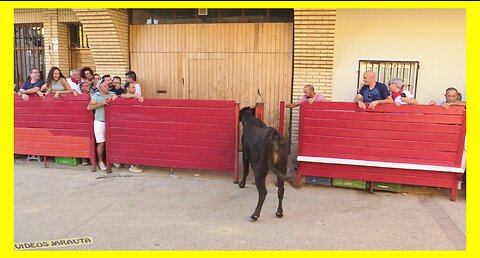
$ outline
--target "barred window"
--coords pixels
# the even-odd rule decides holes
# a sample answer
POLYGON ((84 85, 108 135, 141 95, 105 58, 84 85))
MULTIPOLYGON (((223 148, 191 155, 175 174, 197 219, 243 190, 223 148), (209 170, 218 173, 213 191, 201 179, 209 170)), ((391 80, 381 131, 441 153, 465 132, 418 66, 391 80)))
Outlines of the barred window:
POLYGON ((365 71, 372 70, 375 72, 376 77, 376 81, 388 84, 389 79, 398 78, 403 79, 405 86, 403 86, 415 96, 416 96, 417 83, 418 77, 418 71, 420 67, 418 61, 399 61, 360 60, 359 63, 358 76, 358 80, 357 89, 360 89, 363 85, 363 75, 365 71))
POLYGON ((83 25, 77 24, 71 24, 69 25, 70 39, 70 47, 73 48, 89 48, 87 36, 84 30, 83 25))
POLYGON ((38 24, 14 24, 14 81, 17 88, 28 78, 30 70, 33 68, 38 68, 41 72, 41 78, 44 78, 45 68, 45 63, 44 39, 43 35, 44 31, 43 24, 38 24))

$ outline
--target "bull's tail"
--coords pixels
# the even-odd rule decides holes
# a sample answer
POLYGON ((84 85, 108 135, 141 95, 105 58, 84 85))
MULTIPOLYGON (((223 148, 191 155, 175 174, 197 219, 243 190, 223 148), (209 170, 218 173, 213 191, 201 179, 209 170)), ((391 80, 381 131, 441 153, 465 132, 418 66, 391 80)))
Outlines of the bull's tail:
POLYGON ((288 182, 292 187, 297 188, 301 188, 301 183, 297 182, 295 175, 286 177, 288 158, 288 151, 287 144, 283 136, 278 133, 275 129, 271 128, 271 132, 269 133, 268 142, 269 143, 268 150, 268 154, 270 166, 276 175, 282 179, 288 182))

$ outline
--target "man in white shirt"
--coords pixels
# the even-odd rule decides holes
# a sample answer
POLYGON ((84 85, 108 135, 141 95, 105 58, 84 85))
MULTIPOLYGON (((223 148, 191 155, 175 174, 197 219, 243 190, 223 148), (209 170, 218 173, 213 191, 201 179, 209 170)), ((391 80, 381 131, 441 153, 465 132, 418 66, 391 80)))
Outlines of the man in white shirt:
POLYGON ((403 80, 398 78, 393 78, 395 79, 390 79, 389 84, 388 83, 390 91, 395 104, 399 106, 402 104, 418 104, 418 101, 414 98, 413 94, 406 89, 405 89, 403 80))
POLYGON ((142 96, 140 84, 136 83, 137 76, 136 78, 136 73, 134 71, 130 71, 125 74, 127 77, 127 83, 133 83, 135 86, 135 92, 134 94, 141 96, 142 96))
POLYGON ((80 72, 76 69, 72 69, 70 72, 70 78, 66 79, 67 82, 70 86, 72 90, 72 92, 75 91, 81 93, 80 85, 82 81, 80 74, 80 72))

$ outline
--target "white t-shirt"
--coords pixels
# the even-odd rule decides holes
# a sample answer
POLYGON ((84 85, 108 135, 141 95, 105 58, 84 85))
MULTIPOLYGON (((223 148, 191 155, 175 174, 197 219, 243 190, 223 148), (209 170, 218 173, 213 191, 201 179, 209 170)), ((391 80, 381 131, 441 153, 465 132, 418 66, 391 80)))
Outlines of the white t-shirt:
POLYGON ((141 96, 142 96, 141 92, 141 88, 139 84, 137 83, 135 83, 135 94, 141 96))
MULTIPOLYGON (((409 98, 414 98, 413 94, 408 91, 409 90, 404 89, 403 92, 404 94, 405 92, 406 97, 409 98)), ((394 101, 394 102, 398 102, 402 104, 407 104, 406 102, 402 102, 401 98, 403 98, 399 95, 394 101)))
POLYGON ((66 80, 67 82, 70 86, 72 90, 76 90, 77 92, 82 93, 80 88, 79 85, 78 85, 74 82, 73 82, 71 78, 67 78, 66 80))

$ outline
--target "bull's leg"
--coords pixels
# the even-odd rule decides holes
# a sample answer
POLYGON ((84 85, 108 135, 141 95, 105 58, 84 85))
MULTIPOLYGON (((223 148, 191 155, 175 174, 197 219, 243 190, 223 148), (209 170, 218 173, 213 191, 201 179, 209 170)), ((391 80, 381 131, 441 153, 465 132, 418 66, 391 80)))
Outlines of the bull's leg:
POLYGON ((283 179, 278 176, 277 177, 278 194, 278 198, 279 202, 277 210, 276 215, 278 218, 282 218, 283 216, 283 208, 282 203, 284 195, 284 190, 285 192, 284 185, 284 179, 283 179))
POLYGON ((250 221, 253 222, 257 221, 260 216, 260 213, 267 194, 267 191, 265 183, 266 181, 266 172, 263 176, 255 178, 255 182, 258 192, 259 196, 257 206, 254 212, 250 217, 250 221))
POLYGON ((244 188, 246 183, 246 179, 249 173, 249 161, 247 159, 243 158, 243 167, 244 167, 243 171, 243 175, 242 179, 239 184, 240 189, 241 188, 244 188))

